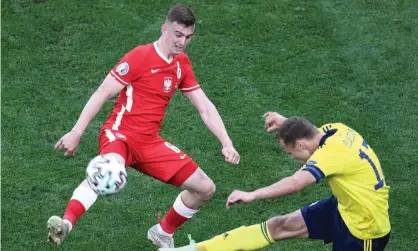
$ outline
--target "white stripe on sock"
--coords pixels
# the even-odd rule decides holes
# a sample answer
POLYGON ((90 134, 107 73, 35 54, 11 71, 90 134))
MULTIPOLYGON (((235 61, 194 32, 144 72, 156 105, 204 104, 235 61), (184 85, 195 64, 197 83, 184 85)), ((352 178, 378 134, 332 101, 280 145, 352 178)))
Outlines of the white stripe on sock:
POLYGON ((91 189, 86 180, 84 180, 74 191, 72 196, 71 199, 74 199, 78 201, 84 206, 86 211, 90 208, 97 199, 98 195, 91 189))
POLYGON ((190 218, 200 210, 195 210, 187 207, 183 202, 180 195, 176 198, 176 199, 173 206, 174 209, 177 213, 186 218, 190 218))

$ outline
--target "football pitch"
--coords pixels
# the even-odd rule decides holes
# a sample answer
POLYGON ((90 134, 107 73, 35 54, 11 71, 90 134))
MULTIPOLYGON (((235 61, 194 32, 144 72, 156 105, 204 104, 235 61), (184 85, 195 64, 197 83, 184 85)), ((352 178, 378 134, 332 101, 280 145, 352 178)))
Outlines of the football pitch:
MULTIPOLYGON (((241 164, 236 166, 225 163, 220 153, 220 144, 204 125, 197 112, 180 93, 176 94, 168 108, 161 135, 189 154, 215 182, 217 189, 215 197, 190 221, 180 228, 176 235, 176 245, 187 245, 187 234, 200 241, 236 227, 258 223, 276 215, 288 213, 330 195, 330 190, 321 182, 293 195, 275 200, 258 201, 246 206, 236 206, 226 211, 225 199, 233 189, 251 190, 268 185, 294 172, 299 167, 275 144, 274 135, 264 132, 262 116, 265 111, 277 111, 287 116, 298 115, 307 117, 318 126, 330 122, 343 122, 360 132, 379 156, 390 190, 390 211, 392 234, 387 251, 417 250, 418 166, 418 2, 414 0, 356 0, 280 1, 230 0, 214 1, 190 0, 182 2, 194 8, 198 21, 195 37, 186 51, 191 59, 196 76, 203 89, 218 109, 236 148, 241 154, 241 164)), ((107 103, 85 132, 75 157, 66 160, 61 152, 54 152, 53 147, 57 140, 72 128, 87 100, 109 71, 125 53, 137 45, 155 41, 160 36, 160 27, 169 8, 179 1, 111 0, 94 1, 36 0, 4 0, 1 4, 1 107, 1 248, 6 251, 41 250, 131 250, 157 250, 146 238, 147 229, 157 222, 157 212, 166 213, 180 190, 159 182, 132 169, 128 169, 128 184, 118 195, 99 199, 77 223, 64 245, 55 247, 47 243, 46 221, 52 215, 62 215, 75 187, 83 180, 87 163, 96 155, 98 130, 113 107, 113 99, 107 103)), ((332 250, 318 241, 293 240, 281 242, 263 250, 301 251, 310 250, 332 250)))

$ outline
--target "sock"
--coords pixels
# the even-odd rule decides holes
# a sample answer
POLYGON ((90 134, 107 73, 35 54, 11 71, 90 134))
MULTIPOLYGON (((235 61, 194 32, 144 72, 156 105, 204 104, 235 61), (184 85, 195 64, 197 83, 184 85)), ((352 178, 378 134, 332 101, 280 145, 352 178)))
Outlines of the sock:
POLYGON ((64 221, 68 221, 72 228, 75 224, 78 219, 87 211, 96 200, 98 196, 89 186, 86 181, 83 181, 74 191, 72 196, 68 204, 63 217, 64 221))
POLYGON ((213 239, 198 243, 197 248, 198 251, 217 251, 221 250, 224 251, 253 250, 260 249, 269 245, 275 243, 268 229, 267 222, 262 222, 264 223, 253 225, 248 227, 244 226, 214 237, 213 239))
POLYGON ((162 230, 162 233, 168 235, 173 235, 177 228, 179 227, 192 217, 194 214, 198 212, 198 210, 195 210, 187 207, 183 202, 180 195, 176 198, 176 199, 173 205, 170 209, 169 211, 161 221, 159 224, 162 230))

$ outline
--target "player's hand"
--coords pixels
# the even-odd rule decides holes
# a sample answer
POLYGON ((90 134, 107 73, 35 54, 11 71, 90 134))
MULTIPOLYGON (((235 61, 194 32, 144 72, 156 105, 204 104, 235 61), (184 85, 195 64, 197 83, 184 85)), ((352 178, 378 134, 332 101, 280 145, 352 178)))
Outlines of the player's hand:
POLYGON ((239 154, 232 145, 230 146, 224 146, 222 150, 222 154, 224 155, 225 161, 226 161, 233 164, 239 164, 240 160, 240 156, 239 154))
POLYGON ((264 114, 263 117, 265 121, 265 129, 268 131, 266 132, 271 132, 279 128, 284 122, 287 118, 283 116, 276 112, 268 112, 264 114))
POLYGON ((226 208, 229 209, 231 205, 236 204, 246 204, 250 203, 255 200, 255 198, 251 192, 247 192, 236 190, 234 190, 229 196, 226 203, 226 208))
POLYGON ((58 150, 57 149, 65 151, 64 156, 68 157, 76 155, 75 154, 75 152, 78 146, 81 136, 81 134, 75 131, 70 131, 61 138, 56 144, 54 148, 54 150, 58 150))

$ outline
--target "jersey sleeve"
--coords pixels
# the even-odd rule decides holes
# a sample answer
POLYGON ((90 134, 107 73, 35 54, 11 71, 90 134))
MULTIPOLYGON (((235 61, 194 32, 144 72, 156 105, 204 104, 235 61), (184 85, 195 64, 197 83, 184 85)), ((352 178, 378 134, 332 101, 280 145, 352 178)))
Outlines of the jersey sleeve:
POLYGON ((141 60, 142 58, 137 48, 136 48, 124 55, 124 56, 114 67, 110 72, 111 75, 121 84, 126 86, 128 85, 133 81, 139 78, 140 76, 140 72, 141 60))
POLYGON ((315 177, 317 182, 324 178, 343 173, 343 169, 344 165, 338 162, 342 160, 338 153, 333 152, 329 152, 324 149, 318 149, 312 156, 302 168, 301 170, 308 171, 315 177))
POLYGON ((182 69, 184 72, 184 77, 183 77, 181 82, 179 85, 179 90, 182 92, 190 92, 196 90, 200 88, 200 86, 194 74, 191 63, 188 57, 185 54, 182 64, 182 69))

